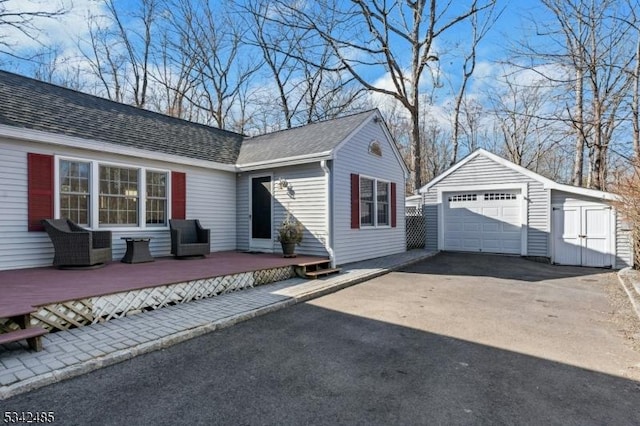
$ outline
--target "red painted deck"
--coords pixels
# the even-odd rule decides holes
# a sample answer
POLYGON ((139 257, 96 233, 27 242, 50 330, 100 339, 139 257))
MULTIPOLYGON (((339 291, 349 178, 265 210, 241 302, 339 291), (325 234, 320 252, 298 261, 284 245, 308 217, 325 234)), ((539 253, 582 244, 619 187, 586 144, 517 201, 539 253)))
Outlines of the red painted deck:
POLYGON ((295 258, 285 258, 276 254, 251 254, 239 252, 215 252, 203 259, 178 260, 171 257, 158 258, 152 263, 127 264, 116 261, 109 263, 104 268, 89 270, 60 270, 53 267, 0 271, 0 319, 4 312, 12 312, 18 309, 30 306, 42 306, 55 303, 109 294, 194 280, 294 265, 301 263, 323 259, 310 256, 299 256, 295 258))

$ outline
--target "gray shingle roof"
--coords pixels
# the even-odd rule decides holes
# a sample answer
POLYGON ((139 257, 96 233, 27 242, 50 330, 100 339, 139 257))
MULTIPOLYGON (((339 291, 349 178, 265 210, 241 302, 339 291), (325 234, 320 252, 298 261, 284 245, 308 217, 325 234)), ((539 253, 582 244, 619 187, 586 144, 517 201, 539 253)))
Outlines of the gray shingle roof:
POLYGON ((239 154, 243 136, 239 134, 179 119, 118 103, 0 70, 0 124, 37 130, 106 142, 124 146, 161 152, 168 154, 235 165, 239 154))
POLYGON ((240 165, 269 161, 305 155, 327 152, 332 150, 375 112, 371 110, 365 112, 325 121, 314 123, 299 127, 280 131, 250 138, 244 140, 237 162, 240 165))

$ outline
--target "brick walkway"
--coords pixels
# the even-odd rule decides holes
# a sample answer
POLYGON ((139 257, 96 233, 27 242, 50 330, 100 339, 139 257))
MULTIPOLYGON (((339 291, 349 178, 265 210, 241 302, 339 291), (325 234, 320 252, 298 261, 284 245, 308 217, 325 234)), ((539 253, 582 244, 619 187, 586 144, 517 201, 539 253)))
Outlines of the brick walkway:
POLYGON ((16 343, 0 346, 0 400, 129 359, 141 354, 167 347, 217 329, 227 327, 239 322, 321 296, 375 277, 433 255, 423 250, 413 250, 406 253, 345 265, 342 273, 318 280, 294 279, 160 309, 103 323, 45 335, 43 339, 44 350, 40 352, 29 352, 25 343, 16 343))

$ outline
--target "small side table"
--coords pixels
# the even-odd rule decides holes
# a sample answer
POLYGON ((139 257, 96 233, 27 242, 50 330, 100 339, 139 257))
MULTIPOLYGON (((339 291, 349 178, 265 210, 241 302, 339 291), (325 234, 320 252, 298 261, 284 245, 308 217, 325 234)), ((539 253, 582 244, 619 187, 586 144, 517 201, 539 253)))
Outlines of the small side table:
POLYGON ((151 237, 121 237, 121 239, 125 240, 127 245, 126 253, 120 262, 132 264, 135 263, 154 262, 156 260, 150 255, 149 244, 151 237))

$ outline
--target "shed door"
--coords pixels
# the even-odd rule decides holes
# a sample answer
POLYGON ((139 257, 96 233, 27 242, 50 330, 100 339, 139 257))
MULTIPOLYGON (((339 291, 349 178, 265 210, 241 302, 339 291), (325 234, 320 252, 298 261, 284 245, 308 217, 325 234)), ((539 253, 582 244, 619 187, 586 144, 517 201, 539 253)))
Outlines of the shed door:
POLYGON ((492 253, 521 254, 522 240, 521 199, 519 190, 501 190, 498 191, 457 192, 443 194, 443 218, 444 230, 443 250, 452 251, 485 252, 492 253))
POLYGON ((553 207, 553 224, 554 246, 553 262, 559 264, 598 267, 612 267, 611 226, 613 222, 611 207, 592 205, 590 206, 561 206, 553 207))

